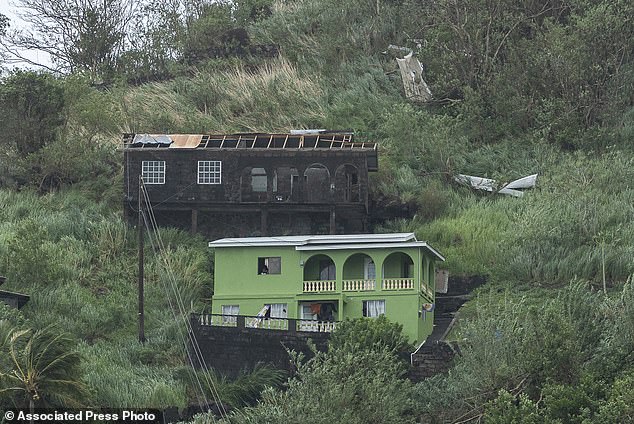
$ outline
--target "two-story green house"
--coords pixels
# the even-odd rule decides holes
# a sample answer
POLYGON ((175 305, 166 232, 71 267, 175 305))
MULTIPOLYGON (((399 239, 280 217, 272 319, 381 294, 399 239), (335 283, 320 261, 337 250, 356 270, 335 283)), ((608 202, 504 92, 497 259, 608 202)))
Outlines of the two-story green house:
POLYGON ((413 232, 396 234, 318 235, 245 238, 227 238, 208 243, 215 251, 215 278, 212 313, 216 318, 214 325, 235 325, 238 316, 246 316, 246 326, 285 329, 289 320, 296 320, 296 331, 332 331, 337 322, 347 318, 374 317, 384 314, 391 320, 402 324, 405 334, 415 343, 422 343, 432 331, 435 294, 435 263, 445 259, 426 242, 417 241, 413 232))

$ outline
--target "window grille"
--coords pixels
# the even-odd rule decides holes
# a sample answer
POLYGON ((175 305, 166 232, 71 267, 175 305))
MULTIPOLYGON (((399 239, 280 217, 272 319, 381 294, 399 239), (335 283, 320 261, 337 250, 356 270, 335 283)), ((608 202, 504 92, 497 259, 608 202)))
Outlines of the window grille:
POLYGON ((221 184, 221 161, 198 161, 198 184, 221 184))
POLYGON ((142 161, 142 176, 144 184, 165 184, 165 161, 142 161))

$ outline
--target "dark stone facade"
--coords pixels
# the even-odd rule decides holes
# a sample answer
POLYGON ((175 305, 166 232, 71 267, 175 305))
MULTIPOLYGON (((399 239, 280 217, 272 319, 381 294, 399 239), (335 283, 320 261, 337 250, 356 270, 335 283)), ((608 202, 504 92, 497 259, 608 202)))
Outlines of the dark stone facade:
POLYGON ((211 239, 227 236, 242 236, 341 233, 358 233, 367 231, 368 211, 368 156, 376 157, 375 151, 366 149, 228 149, 131 148, 124 148, 124 205, 127 218, 133 221, 138 201, 138 179, 143 161, 165 161, 165 184, 145 184, 159 224, 171 225, 201 233, 211 239), (197 184, 198 161, 222 161, 221 184, 197 184), (267 189, 255 189, 255 178, 267 189))
MULTIPOLYGON (((293 372, 287 349, 302 353, 308 357, 312 357, 313 353, 309 347, 309 339, 319 351, 326 351, 329 333, 286 331, 244 327, 244 321, 236 327, 209 326, 201 325, 193 317, 192 327, 201 352, 207 365, 223 376, 234 378, 244 371, 250 371, 259 363, 272 365, 276 368, 293 372)), ((295 328, 295 320, 288 320, 290 328, 295 328)))

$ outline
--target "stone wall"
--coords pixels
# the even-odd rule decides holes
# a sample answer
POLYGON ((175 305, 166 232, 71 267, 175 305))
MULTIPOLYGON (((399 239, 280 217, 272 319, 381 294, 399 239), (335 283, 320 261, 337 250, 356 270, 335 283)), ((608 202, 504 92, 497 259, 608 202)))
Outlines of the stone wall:
POLYGON ((453 364, 453 358, 459 353, 459 349, 457 345, 448 343, 443 341, 436 341, 436 342, 424 345, 415 353, 411 355, 411 366, 408 375, 411 381, 418 382, 434 375, 448 371, 453 364))
POLYGON ((315 333, 261 329, 255 328, 211 326, 200 325, 193 319, 192 324, 195 336, 207 365, 222 375, 233 379, 242 371, 252 370, 258 363, 269 364, 277 368, 293 372, 287 350, 294 350, 311 357, 312 353, 308 344, 309 339, 319 351, 326 351, 329 333, 315 333))

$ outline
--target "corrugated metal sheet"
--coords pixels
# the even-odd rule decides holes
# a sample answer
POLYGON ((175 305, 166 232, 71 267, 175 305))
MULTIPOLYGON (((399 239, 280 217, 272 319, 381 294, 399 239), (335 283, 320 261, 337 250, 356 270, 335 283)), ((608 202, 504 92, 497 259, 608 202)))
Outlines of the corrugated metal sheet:
POLYGON ((152 134, 154 135, 146 134, 136 134, 132 142, 133 145, 169 145, 173 142, 167 135, 159 134, 152 134))

